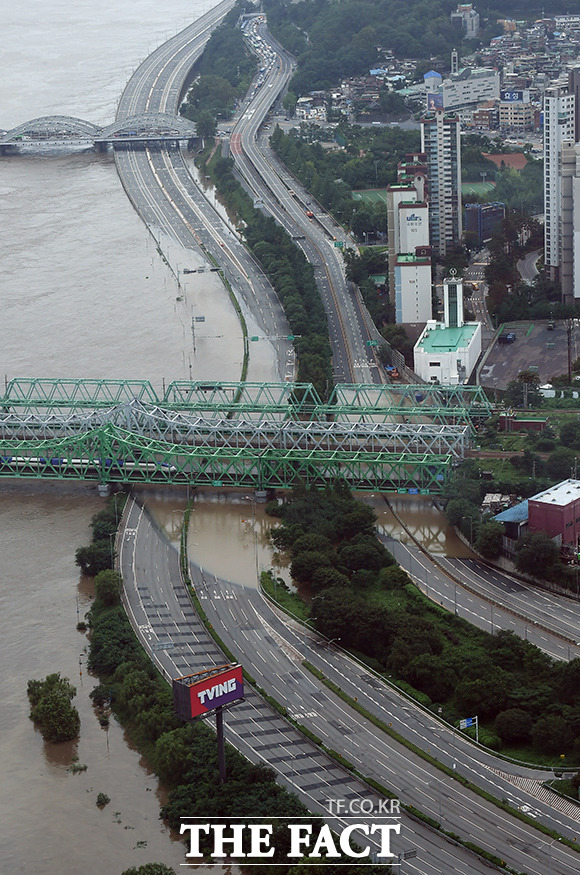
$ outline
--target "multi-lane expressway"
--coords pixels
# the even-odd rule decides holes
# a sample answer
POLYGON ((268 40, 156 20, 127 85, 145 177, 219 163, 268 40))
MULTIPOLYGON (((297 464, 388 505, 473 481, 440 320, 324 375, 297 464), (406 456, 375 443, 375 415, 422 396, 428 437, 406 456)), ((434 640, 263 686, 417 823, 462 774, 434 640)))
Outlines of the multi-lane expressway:
POLYGON ((270 35, 262 18, 256 18, 246 28, 253 49, 265 65, 232 130, 230 141, 230 150, 237 169, 246 184, 268 212, 295 238, 315 268, 317 282, 326 310, 333 353, 334 378, 339 382, 360 383, 380 382, 380 372, 372 348, 368 346, 369 334, 362 315, 358 299, 354 297, 345 278, 341 250, 333 243, 352 244, 344 232, 317 204, 313 203, 309 194, 277 160, 268 147, 264 124, 271 109, 285 89, 294 68, 294 61, 270 35))
MULTIPOLYGON (((452 776, 444 775, 370 723, 325 687, 301 665, 305 658, 362 705, 420 747, 426 748, 455 773, 469 779, 573 839, 579 827, 571 805, 556 810, 534 771, 499 763, 492 755, 482 751, 384 683, 333 645, 327 646, 309 630, 287 624, 256 591, 217 579, 194 567, 193 576, 197 592, 207 617, 236 658, 246 665, 259 685, 287 708, 289 715, 324 741, 326 747, 338 751, 363 774, 393 789, 405 804, 426 812, 447 830, 497 855, 516 871, 539 875, 575 872, 579 866, 576 854, 557 842, 546 841, 540 833, 459 785, 452 776)), ((132 503, 119 537, 118 550, 130 617, 141 639, 167 677, 194 672, 223 659, 194 614, 179 575, 178 553, 138 504, 132 503)), ((326 812, 328 799, 374 796, 313 747, 280 717, 266 710, 258 697, 251 693, 243 709, 227 718, 228 738, 253 760, 267 761, 315 812, 326 812)), ((445 838, 406 818, 394 852, 410 847, 419 849, 417 858, 405 864, 410 873, 482 872, 479 860, 466 858, 463 848, 449 845, 445 838)))
MULTIPOLYGON (((330 219, 319 214, 315 221, 310 222, 298 197, 280 177, 280 170, 271 158, 267 161, 257 147, 256 134, 272 105, 284 90, 292 71, 294 61, 277 45, 277 59, 269 64, 269 69, 261 88, 254 87, 232 135, 231 152, 245 180, 264 205, 300 244, 313 265, 328 317, 335 377, 339 382, 380 382, 380 371, 368 342, 369 336, 357 300, 353 298, 345 279, 342 261, 330 230, 330 219)), ((154 234, 161 231, 175 238, 187 248, 200 248, 221 265, 236 294, 240 295, 257 319, 265 336, 281 340, 288 335, 288 328, 279 304, 266 277, 244 247, 236 232, 225 223, 195 184, 180 151, 115 151, 115 157, 119 174, 129 197, 154 234)), ((211 29, 231 5, 227 0, 214 10, 209 24, 196 23, 163 45, 139 67, 128 83, 120 101, 117 119, 148 112, 176 113, 188 79, 189 71, 203 50, 211 29)), ((278 343, 279 369, 284 372, 289 350, 287 343, 278 343)))
MULTIPOLYGON (((227 602, 229 613, 238 617, 235 647, 248 638, 259 637, 266 649, 256 649, 251 662, 265 685, 271 683, 273 694, 292 698, 294 712, 306 726, 311 720, 314 732, 330 739, 328 747, 341 747, 366 775, 375 775, 401 793, 420 795, 424 803, 416 806, 446 821, 443 825, 498 854, 517 870, 536 873, 576 871, 578 862, 563 846, 545 841, 531 829, 491 808, 483 815, 478 797, 470 797, 471 813, 465 815, 466 797, 458 787, 435 773, 419 772, 425 766, 418 761, 411 768, 409 751, 399 751, 372 726, 366 726, 353 711, 345 722, 344 707, 315 685, 300 667, 302 638, 273 616, 262 620, 266 605, 243 605, 246 596, 240 588, 214 581, 205 601, 226 633, 231 619, 220 612, 227 602), (278 680, 256 670, 285 657, 287 661, 278 680), (324 708, 306 706, 312 702, 324 702, 324 708)), ((265 278, 255 281, 255 268, 234 232, 215 217, 202 194, 196 191, 179 153, 116 153, 124 186, 148 222, 190 245, 198 245, 219 260, 250 308, 263 302, 269 290, 265 278)), ((255 174, 258 158, 255 135, 271 103, 264 95, 281 90, 287 72, 282 57, 266 78, 232 140, 232 150, 248 182, 274 212, 283 207, 277 218, 286 223, 293 219, 305 246, 312 245, 310 256, 330 284, 332 272, 342 269, 325 267, 337 255, 324 221, 308 223, 300 195, 269 166, 261 166, 259 178, 267 177, 266 189, 255 174)), ((135 622, 146 643, 160 645, 169 632, 184 654, 187 670, 218 658, 209 642, 199 638, 192 652, 187 641, 193 616, 181 590, 174 594, 175 570, 162 570, 156 547, 152 556, 121 558, 123 575, 133 576, 136 602, 132 609, 135 622)), ((204 23, 198 26, 199 45, 194 34, 186 40, 187 47, 165 44, 163 64, 142 65, 121 100, 119 115, 145 111, 168 111, 185 82, 168 74, 181 52, 200 52, 206 35, 204 23)), ((511 783, 504 773, 493 776, 489 764, 484 766, 470 748, 464 749, 453 734, 428 717, 423 742, 439 748, 442 759, 455 762, 457 770, 488 771, 487 780, 516 805, 528 807, 534 816, 548 819, 568 835, 578 826, 566 812, 556 815, 547 805, 511 783)), ((371 365, 357 315, 337 322, 334 335, 344 344, 344 354, 337 354, 344 377, 358 368, 357 378, 368 382, 371 365)), ((452 863, 434 864, 435 855, 450 853, 440 836, 418 836, 423 829, 412 827, 414 844, 423 849, 422 865, 406 863, 410 872, 480 871, 472 860, 465 869, 460 848, 451 851, 452 863)), ((394 692, 387 692, 360 678, 349 681, 373 706, 384 710, 386 700, 399 724, 418 736, 416 707, 396 699, 394 692)), ((278 738, 271 749, 277 752, 279 772, 291 768, 297 785, 308 787, 309 776, 317 774, 316 789, 327 782, 329 765, 309 764, 299 783, 297 764, 292 760, 296 739, 283 743, 278 738)), ((235 741, 253 758, 264 739, 264 719, 260 719, 260 739, 239 734, 235 741)), ((283 334, 275 297, 271 299, 270 328, 264 324, 265 332, 283 334)), ((331 650, 322 654, 329 674, 332 661, 347 658, 331 650)), ((154 650, 159 662, 168 659, 174 648, 154 650)), ((182 661, 164 664, 166 672, 185 669, 182 661)), ((137 538, 139 526, 130 527, 123 545, 137 538)), ((332 667, 341 683, 346 683, 343 664, 332 667)), ((527 773, 519 779, 536 783, 527 773)), ((222 12, 231 5, 227 2, 218 7, 222 12)))

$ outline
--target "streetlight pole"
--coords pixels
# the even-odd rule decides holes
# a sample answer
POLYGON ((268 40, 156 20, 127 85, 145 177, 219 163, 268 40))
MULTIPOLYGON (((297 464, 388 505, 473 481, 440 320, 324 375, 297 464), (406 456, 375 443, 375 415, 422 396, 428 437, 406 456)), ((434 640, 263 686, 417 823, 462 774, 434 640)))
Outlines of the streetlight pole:
POLYGON ((307 625, 318 618, 316 617, 310 617, 305 619, 304 624, 304 629, 305 633, 304 640, 304 657, 306 661, 307 655, 306 651, 307 647, 307 630, 311 628, 307 625))
POLYGON ((470 545, 474 544, 473 543, 473 521, 471 517, 467 517, 463 516, 460 519, 468 521, 470 525, 470 545))

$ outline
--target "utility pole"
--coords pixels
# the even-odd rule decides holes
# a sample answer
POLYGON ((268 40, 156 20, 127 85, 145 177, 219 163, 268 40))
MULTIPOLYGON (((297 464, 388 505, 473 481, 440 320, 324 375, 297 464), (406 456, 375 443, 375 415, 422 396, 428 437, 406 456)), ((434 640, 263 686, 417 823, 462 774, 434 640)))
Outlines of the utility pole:
POLYGON ((572 333, 574 326, 574 319, 569 317, 566 321, 567 339, 568 370, 568 379, 570 386, 572 383, 572 366, 571 343, 572 333))

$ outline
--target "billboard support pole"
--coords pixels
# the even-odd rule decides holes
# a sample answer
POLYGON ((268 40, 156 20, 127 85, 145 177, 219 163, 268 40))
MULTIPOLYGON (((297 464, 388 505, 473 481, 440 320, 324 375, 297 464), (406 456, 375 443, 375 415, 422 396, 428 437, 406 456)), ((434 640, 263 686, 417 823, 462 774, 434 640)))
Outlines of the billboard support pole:
POLYGON ((217 737, 218 757, 219 775, 220 783, 225 783, 226 779, 226 772, 225 749, 223 723, 223 706, 219 706, 216 710, 216 725, 217 737))

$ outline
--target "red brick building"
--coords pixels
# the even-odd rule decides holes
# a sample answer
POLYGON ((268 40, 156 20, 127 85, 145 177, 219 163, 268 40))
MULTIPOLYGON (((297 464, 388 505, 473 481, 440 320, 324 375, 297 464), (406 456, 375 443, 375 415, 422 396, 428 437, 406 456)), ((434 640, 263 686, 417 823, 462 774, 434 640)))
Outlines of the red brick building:
POLYGON ((528 531, 533 532, 544 532, 554 539, 558 539, 561 545, 570 545, 576 549, 580 542, 580 480, 568 479, 528 499, 528 531))

